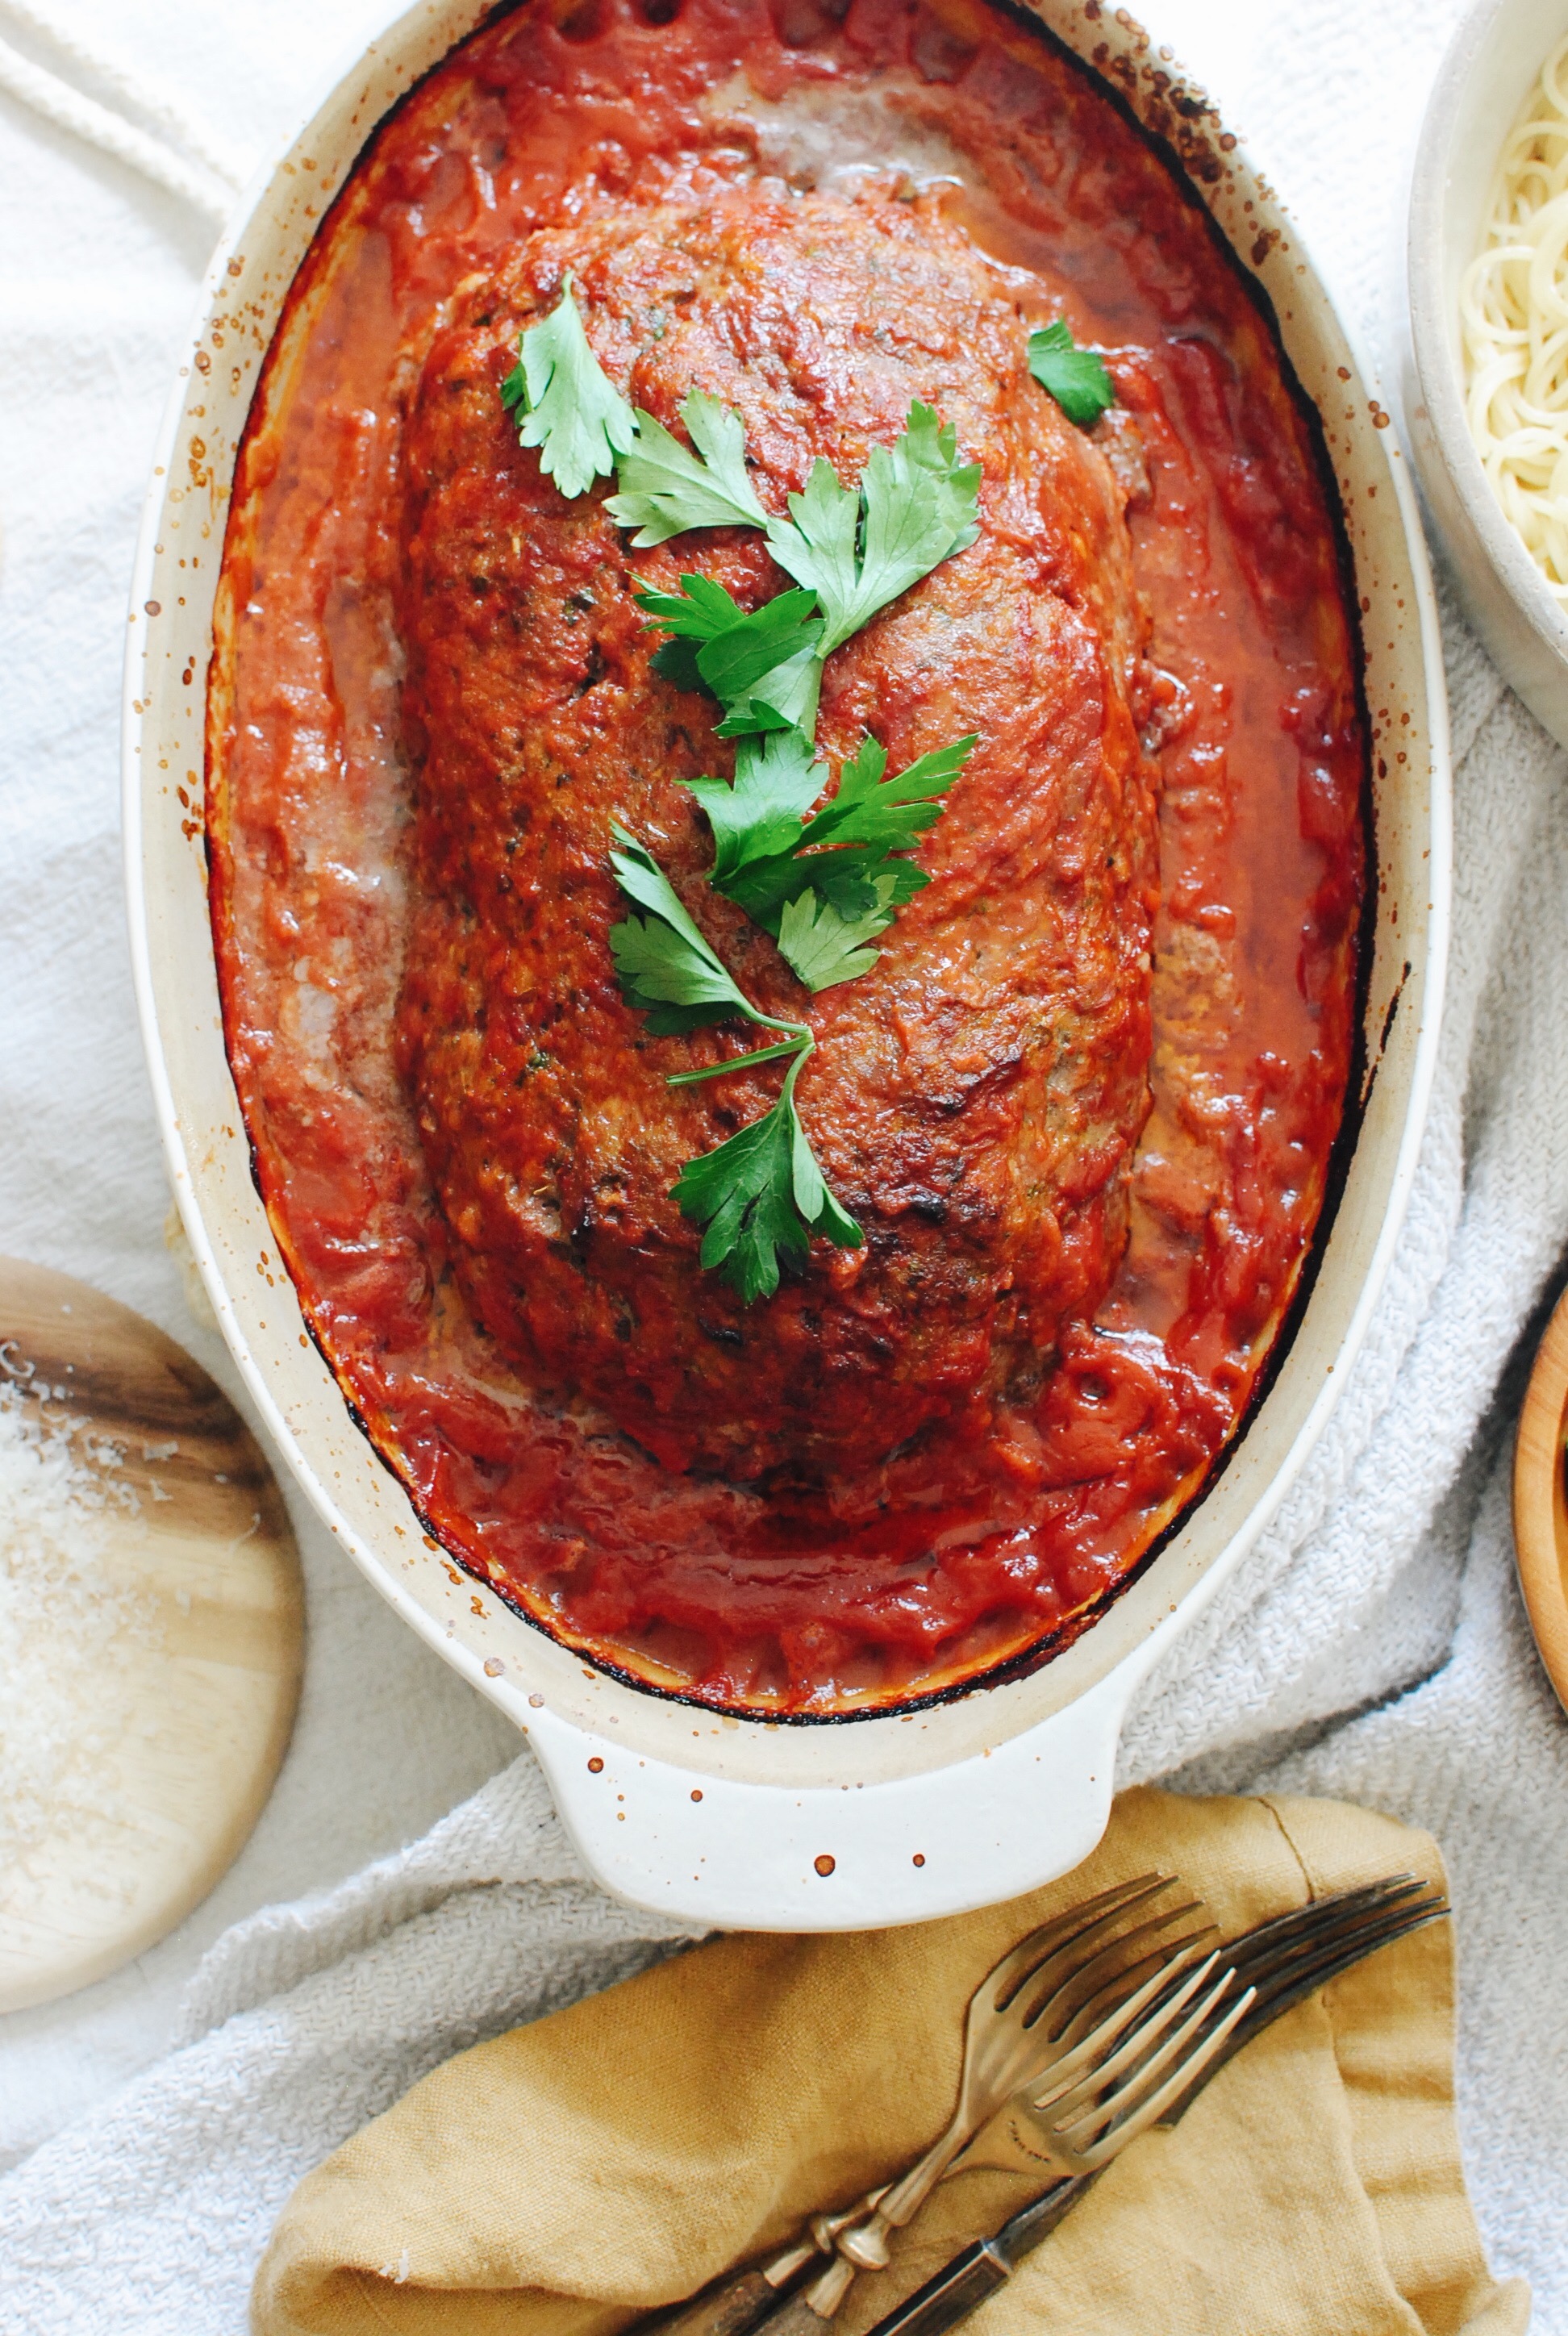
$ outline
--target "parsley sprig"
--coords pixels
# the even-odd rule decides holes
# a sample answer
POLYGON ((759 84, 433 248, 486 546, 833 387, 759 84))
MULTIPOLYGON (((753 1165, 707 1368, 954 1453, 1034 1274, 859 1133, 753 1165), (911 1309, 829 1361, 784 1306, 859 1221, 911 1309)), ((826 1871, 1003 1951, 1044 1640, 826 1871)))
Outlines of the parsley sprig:
POLYGON ((704 1269, 721 1269, 745 1304, 773 1294, 779 1285, 781 1255, 803 1264, 813 1232, 850 1249, 861 1244, 862 1231, 831 1193, 800 1119, 794 1092, 800 1071, 816 1046, 810 1027, 768 1015, 745 996, 645 847, 618 823, 613 831, 619 849, 609 855, 619 886, 645 912, 613 928, 609 939, 626 999, 648 1016, 648 1027, 656 1035, 673 1035, 739 1016, 784 1034, 780 1041, 670 1078, 669 1085, 688 1085, 784 1057, 792 1058, 782 1094, 769 1112, 709 1153, 685 1163, 673 1194, 686 1216, 706 1228, 700 1256, 704 1269))
MULTIPOLYGON (((656 667, 686 687, 706 686, 726 708, 718 735, 733 736, 792 724, 810 735, 813 729, 823 663, 874 615, 977 536, 979 466, 958 462, 955 432, 917 400, 892 446, 873 446, 858 485, 844 487, 828 461, 817 458, 803 492, 790 494, 788 518, 758 518, 773 556, 803 589, 781 594, 748 616, 720 586, 696 576, 682 576, 680 594, 638 594, 650 620, 676 637, 656 655, 656 667), (701 640, 699 651, 679 646, 701 640)), ((672 490, 660 500, 658 523, 665 530, 731 522, 741 511, 734 493, 712 492, 688 455, 696 478, 681 493, 672 490), (726 520, 706 516, 722 508, 726 520)), ((650 508, 646 497, 620 493, 607 505, 623 525, 631 525, 650 508)), ((745 443, 738 417, 729 416, 736 436, 725 442, 727 454, 745 443)), ((638 469, 641 458, 636 453, 618 466, 623 482, 638 469)), ((665 540, 645 526, 635 543, 665 540)), ((711 443, 711 413, 702 417, 711 443)), ((683 415, 699 403, 687 398, 683 415)))
MULTIPOLYGON (((688 783, 710 817, 716 846, 709 881, 766 928, 801 981, 815 994, 868 971, 881 953, 869 945, 891 923, 897 907, 930 881, 905 854, 931 822, 977 740, 973 735, 886 779, 886 751, 869 735, 841 771, 836 793, 809 819, 826 774, 810 743, 795 729, 742 742, 735 784, 707 778, 688 783)), ((673 1194, 685 1214, 706 1228, 700 1263, 721 1270, 746 1304, 777 1290, 781 1258, 803 1264, 813 1231, 848 1248, 860 1245, 862 1231, 828 1188, 799 1117, 794 1085, 816 1043, 809 1027, 767 1015, 744 994, 646 847, 617 822, 611 864, 621 890, 643 910, 613 928, 609 938, 623 996, 655 1036, 679 1035, 738 1016, 783 1034, 780 1040, 711 1066, 669 1075, 668 1085, 685 1085, 791 1056, 781 1098, 762 1118, 683 1168, 673 1194)))
POLYGON ((809 1254, 809 1235, 819 1232, 842 1248, 857 1248, 864 1236, 831 1192, 802 1125, 794 1100, 794 1085, 814 1041, 795 1056, 778 1102, 768 1113, 707 1153, 686 1163, 673 1193, 687 1218, 707 1226, 699 1257, 704 1269, 721 1268, 745 1304, 773 1294, 779 1285, 781 1255, 803 1267, 809 1254))
POLYGON ((733 884, 759 861, 793 852, 803 832, 804 815, 825 790, 829 774, 811 741, 800 730, 792 729, 744 742, 737 749, 734 781, 705 776, 685 783, 708 818, 715 842, 715 857, 708 881, 734 899, 733 884))
POLYGON ((955 429, 942 427, 933 408, 913 402, 905 427, 891 446, 873 445, 858 487, 845 488, 826 459, 816 459, 804 492, 789 495, 790 521, 770 521, 766 533, 773 556, 800 585, 815 590, 826 626, 819 652, 824 657, 856 633, 876 612, 978 537, 979 465, 958 463, 955 429))
POLYGON ((1081 427, 1091 426, 1117 399, 1105 363, 1096 352, 1076 346, 1066 320, 1060 318, 1030 335, 1027 346, 1029 369, 1035 379, 1054 397, 1070 421, 1081 427))
POLYGON ((607 506, 619 526, 635 529, 634 548, 651 547, 687 530, 735 524, 763 529, 774 557, 799 584, 816 592, 825 625, 817 654, 824 657, 862 627, 872 615, 977 536, 979 465, 958 462, 955 431, 919 400, 912 404, 904 430, 891 446, 874 446, 858 486, 845 487, 824 457, 815 461, 804 492, 789 495, 789 518, 770 517, 762 510, 745 470, 744 427, 740 417, 701 393, 692 392, 679 408, 694 445, 689 451, 640 408, 636 414, 636 439, 630 449, 618 448, 618 487, 607 506))
MULTIPOLYGON (((978 741, 970 735, 888 778, 886 751, 870 735, 841 769, 833 793, 813 741, 823 661, 873 616, 978 535, 979 466, 959 462, 955 431, 917 400, 893 444, 873 446, 859 482, 847 486, 821 457, 784 517, 765 512, 747 472, 742 418, 696 390, 679 407, 691 446, 618 394, 592 356, 568 277, 557 309, 521 335, 519 365, 502 389, 523 444, 540 448, 541 466, 569 497, 614 470, 618 487, 604 507, 641 549, 695 528, 757 528, 795 587, 748 612, 716 581, 683 574, 678 593, 638 593, 649 623, 667 635, 652 663, 680 688, 706 690, 722 708, 716 734, 736 739, 735 777, 688 783, 712 827, 716 852, 708 881, 768 931, 801 981, 815 994, 868 971, 881 954, 872 944, 928 879, 909 856, 978 741)), ((774 1042, 668 1080, 682 1085, 789 1057, 783 1092, 769 1113, 682 1170, 673 1193, 686 1215, 706 1227, 701 1264, 722 1270, 747 1304, 777 1290, 781 1260, 803 1264, 813 1232, 853 1248, 863 1236, 829 1189, 798 1115, 795 1084, 816 1043, 808 1026, 766 1015, 745 996, 645 846, 618 823, 610 859, 618 884, 638 909, 609 936, 623 997, 656 1036, 675 1036, 738 1017, 782 1034, 774 1042)))
POLYGON ((648 1027, 654 1036, 680 1035, 739 1014, 789 1032, 794 1044, 802 1026, 778 1022, 754 1009, 687 912, 670 882, 643 845, 617 822, 611 830, 620 849, 609 854, 618 884, 629 898, 651 913, 646 918, 633 916, 610 930, 609 942, 624 998, 648 1017, 648 1027))
POLYGON ((814 592, 802 589, 780 593, 751 613, 745 611, 722 585, 697 575, 685 575, 678 595, 638 591, 634 597, 652 623, 672 635, 654 655, 654 667, 684 689, 706 688, 726 709, 716 735, 729 736, 794 728, 809 735, 814 727, 822 667, 821 643, 823 631, 814 592))
POLYGON ((638 427, 631 407, 609 383, 588 343, 568 274, 557 308, 521 336, 518 364, 501 388, 503 405, 517 415, 520 443, 541 450, 541 466, 570 500, 586 492, 596 477, 607 475, 637 442, 638 427))
POLYGON ((815 990, 831 985, 808 974, 795 958, 794 936, 806 930, 797 917, 785 925, 785 911, 810 891, 843 923, 862 926, 855 947, 886 929, 896 911, 930 881, 908 855, 940 815, 943 801, 979 739, 974 733, 885 778, 887 751, 869 734, 842 767, 836 791, 822 808, 805 816, 824 791, 825 769, 797 733, 763 742, 767 754, 738 754, 735 784, 708 777, 687 783, 709 817, 716 842, 710 881, 772 934, 798 976, 815 990))

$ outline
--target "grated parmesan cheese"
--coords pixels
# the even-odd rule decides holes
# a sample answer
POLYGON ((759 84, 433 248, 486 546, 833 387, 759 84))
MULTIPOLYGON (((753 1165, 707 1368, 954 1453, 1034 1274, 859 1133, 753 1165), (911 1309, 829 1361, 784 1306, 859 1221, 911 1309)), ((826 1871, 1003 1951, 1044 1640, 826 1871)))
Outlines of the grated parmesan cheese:
POLYGON ((63 1407, 67 1390, 37 1384, 33 1368, 8 1348, 0 1354, 0 1903, 35 1853, 64 1835, 75 1842, 102 1841, 135 1819, 123 1788, 120 1758, 143 1652, 161 1643, 153 1598, 112 1567, 112 1556, 145 1533, 136 1490, 117 1474, 123 1453, 63 1407))

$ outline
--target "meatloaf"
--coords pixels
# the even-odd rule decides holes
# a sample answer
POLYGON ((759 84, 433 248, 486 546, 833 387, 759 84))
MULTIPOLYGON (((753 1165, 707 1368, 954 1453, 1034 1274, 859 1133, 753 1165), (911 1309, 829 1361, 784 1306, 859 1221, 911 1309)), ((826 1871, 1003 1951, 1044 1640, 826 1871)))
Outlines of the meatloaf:
POLYGON ((1158 880, 1153 766, 1139 745, 1148 683, 1122 496, 1103 451, 1031 378, 1018 295, 934 199, 873 183, 851 197, 755 180, 696 197, 589 198, 570 226, 540 229, 451 304, 412 396, 402 483, 404 715, 414 776, 414 915, 397 1040, 456 1275, 482 1325, 548 1399, 599 1412, 669 1468, 813 1489, 874 1464, 939 1419, 975 1425, 1044 1377, 1065 1326, 1093 1315, 1125 1244, 1127 1167, 1148 1109, 1150 936, 1158 880), (704 530, 638 552, 593 493, 568 502, 521 446, 499 394, 523 326, 553 307, 569 273, 596 354, 616 384, 672 430, 693 387, 740 413, 759 499, 779 511, 821 455, 848 482, 923 399, 982 468, 979 539, 901 597, 828 662, 818 737, 833 770, 871 729, 897 766, 971 731, 980 741, 918 855, 931 881, 900 914, 871 972, 813 999, 757 928, 703 884, 712 838, 682 780, 734 770, 713 704, 661 676, 635 593, 700 570, 750 607, 789 585, 755 530, 704 530), (652 849, 750 995, 816 1034, 797 1102, 824 1173, 865 1234, 852 1252, 814 1241, 808 1267, 749 1308, 698 1260, 702 1236, 670 1196, 681 1167, 769 1108, 781 1085, 777 1065, 680 1089, 666 1076, 756 1043, 740 1029, 654 1039, 619 995, 607 935, 626 911, 607 858, 616 819, 652 849))

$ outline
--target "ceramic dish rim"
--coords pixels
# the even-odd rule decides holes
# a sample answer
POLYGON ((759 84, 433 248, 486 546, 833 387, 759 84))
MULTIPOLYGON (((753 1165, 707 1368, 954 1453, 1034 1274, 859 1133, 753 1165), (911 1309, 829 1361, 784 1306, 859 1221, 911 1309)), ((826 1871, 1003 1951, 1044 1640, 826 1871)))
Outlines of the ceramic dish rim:
MULTIPOLYGON (((1392 1166, 1377 1171, 1381 1215, 1353 1301, 1345 1310, 1326 1380, 1301 1415, 1295 1434, 1247 1504, 1240 1525, 1183 1578, 1171 1547, 1162 1552, 1154 1570, 1165 1565, 1171 1594, 1168 1612, 1140 1623, 1138 1637, 1111 1651, 1115 1607, 1047 1669, 1063 1687, 1042 1708, 1054 1712, 1076 1702, 1119 1671, 1127 1692, 1171 1637, 1207 1604, 1282 1502, 1320 1435, 1344 1380, 1382 1285, 1409 1192, 1433 1076, 1447 928, 1447 751, 1436 611, 1409 489, 1395 447, 1387 447, 1398 513, 1388 539, 1398 538, 1417 605, 1412 613, 1430 744, 1429 800, 1423 816, 1409 813, 1428 843, 1430 868, 1419 1024, 1407 1066, 1398 1074, 1403 1102, 1394 1126, 1379 1141, 1379 1158, 1393 1150, 1392 1166), (1105 1660, 1074 1663, 1073 1655, 1097 1640, 1105 1660)), ((151 593, 156 542, 190 394, 184 379, 177 381, 159 438, 156 463, 136 565, 126 676, 126 847, 130 886, 134 969, 159 1114, 187 1232, 249 1393, 312 1502, 379 1590, 424 1639, 521 1725, 530 1725, 536 1701, 524 1698, 535 1673, 552 1691, 587 1661, 508 1610, 510 1626, 525 1633, 534 1656, 523 1682, 486 1675, 482 1655, 409 1589, 384 1553, 367 1543, 301 1446, 264 1360, 236 1315, 223 1265, 202 1215, 161 1024, 154 967, 156 949, 143 834, 141 681, 152 644, 135 620, 151 593)), ((220 243, 198 305, 198 341, 225 290, 225 270, 253 222, 259 219, 285 169, 346 82, 401 28, 419 17, 439 16, 460 24, 449 45, 463 38, 484 13, 470 0, 424 0, 414 8, 388 9, 379 39, 355 44, 303 111, 304 129, 279 141, 261 164, 237 209, 235 226, 220 243)), ((917 1778, 954 1761, 980 1736, 1000 1739, 1031 1725, 1010 1686, 977 1687, 921 1714, 916 1738, 937 1738, 898 1761, 892 1773, 917 1778), (984 1697, 990 1721, 958 1726, 956 1720, 984 1697)), ((827 1774, 852 1773, 867 1766, 870 1737, 901 1724, 894 1715, 867 1714, 852 1729, 826 1726, 809 1731, 820 1741, 857 1739, 846 1757, 827 1763, 827 1774)), ((648 1705, 657 1693, 600 1673, 612 1695, 561 1695, 559 1714, 579 1730, 596 1724, 590 1711, 623 1697, 648 1705)), ((1354 354, 1354 343, 1318 271, 1305 257, 1295 224, 1286 217, 1298 261, 1332 328, 1354 354)), ((736 1718, 723 1724, 761 1740, 778 1732, 766 1719, 736 1718)), ((712 1774, 716 1755, 707 1749, 686 1757, 694 1774, 712 1774)), ((1062 1, 1042 15, 1059 39, 1069 5, 1062 1)), ((1256 185, 1259 175, 1238 146, 1234 151, 1242 183, 1256 185)), ((1341 1229, 1339 1220, 1315 1240, 1320 1254, 1331 1251, 1341 1229)), ((1244 1422, 1234 1447, 1239 1457, 1262 1413, 1244 1422)), ((1116 93, 1115 81, 1080 50, 1074 53, 1116 93)), ((1099 15, 1091 1, 1076 12, 1092 20, 1099 15)), ((1184 1523, 1202 1513, 1202 1500, 1184 1512, 1184 1523)), ((1363 365, 1360 377, 1370 391, 1376 378, 1363 365)), ((719 1767, 729 1767, 728 1747, 720 1747, 719 1767)), ((1308 1326, 1304 1319, 1295 1332, 1299 1346, 1308 1326)), ((661 1746, 660 1759, 679 1757, 661 1746)))
MULTIPOLYGON (((1451 36, 1425 111, 1412 166, 1408 233, 1409 324, 1413 361, 1427 420, 1453 492, 1512 608, 1568 682, 1568 612, 1556 603, 1536 563, 1503 511, 1490 484, 1466 417, 1458 311, 1450 298, 1445 233, 1454 156, 1460 144, 1475 87, 1476 67, 1501 21, 1520 9, 1520 0, 1476 0, 1451 36)), ((1515 111, 1530 84, 1514 99, 1515 111)), ((1562 27, 1568 34, 1567 6, 1562 27)))

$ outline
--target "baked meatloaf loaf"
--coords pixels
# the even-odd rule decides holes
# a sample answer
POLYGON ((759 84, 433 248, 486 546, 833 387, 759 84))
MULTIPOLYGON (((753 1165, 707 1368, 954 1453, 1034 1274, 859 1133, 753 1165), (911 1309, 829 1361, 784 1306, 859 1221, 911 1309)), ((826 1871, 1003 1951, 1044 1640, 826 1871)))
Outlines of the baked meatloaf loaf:
POLYGON ((1148 1109, 1150 936, 1158 881, 1153 766, 1139 745, 1147 681, 1122 494, 1103 452, 1030 378, 1025 323, 1006 277, 931 200, 872 186, 850 197, 762 180, 697 200, 595 200, 570 227, 536 231, 496 275, 462 287, 418 379, 405 443, 400 628, 407 661, 403 706, 415 774, 414 915, 397 1039, 460 1281, 485 1329, 556 1399, 597 1406, 669 1468, 808 1487, 874 1464, 937 1419, 985 1418, 1049 1369, 1063 1324, 1093 1315, 1125 1243, 1127 1166, 1148 1109), (712 840, 684 780, 733 770, 713 703, 661 676, 635 592, 703 572, 750 608, 788 585, 755 531, 716 530, 634 551, 596 493, 567 501, 520 443, 499 394, 523 326, 551 309, 570 273, 596 355, 617 386, 672 430, 693 387, 740 413, 758 498, 777 512, 822 455, 848 481, 924 400, 982 469, 979 538, 893 603, 828 662, 817 735, 833 770, 872 728, 897 766, 971 731, 980 739, 919 854, 930 883, 899 914, 870 973, 813 999, 761 930, 701 883, 712 840), (864 1231, 856 1251, 813 1242, 809 1266, 751 1307, 699 1264, 701 1235, 671 1197, 681 1166, 760 1115, 778 1093, 777 1066, 681 1089, 666 1074, 757 1043, 725 1031, 660 1040, 620 998, 607 935, 624 912, 607 856, 617 819, 649 845, 751 996, 819 1039, 797 1088, 802 1119, 833 1190, 864 1231))

